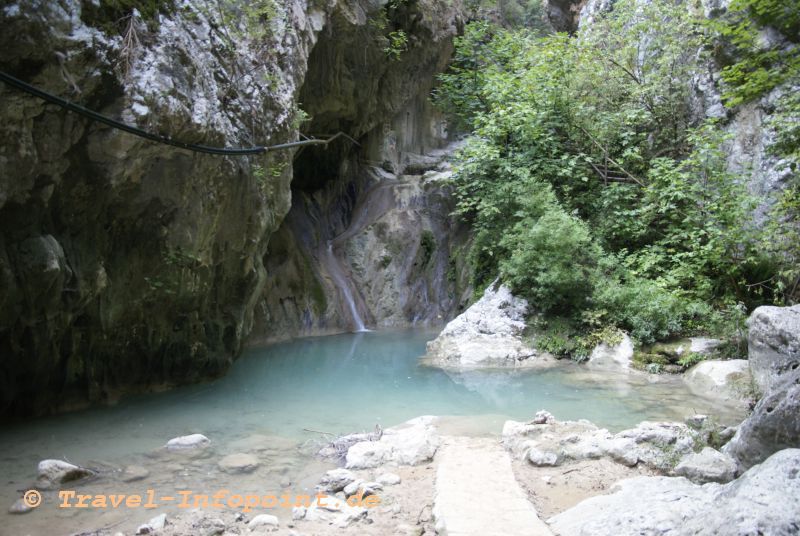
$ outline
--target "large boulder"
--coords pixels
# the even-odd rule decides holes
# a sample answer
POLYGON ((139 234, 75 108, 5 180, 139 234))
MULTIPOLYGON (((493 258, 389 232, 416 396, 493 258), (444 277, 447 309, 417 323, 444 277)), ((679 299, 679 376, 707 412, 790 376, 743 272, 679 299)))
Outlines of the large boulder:
POLYGON ((683 379, 693 393, 698 395, 730 401, 748 402, 752 394, 752 379, 748 360, 736 359, 738 360, 709 360, 700 362, 685 373, 683 379))
POLYGON ((761 462, 776 451, 791 447, 800 447, 800 368, 783 377, 783 382, 775 387, 759 401, 751 415, 739 426, 736 434, 730 442, 724 447, 723 451, 734 458, 745 468, 761 462))
POLYGON ((786 449, 772 456, 762 464, 752 468, 735 481, 722 485, 714 483, 697 485, 682 477, 640 477, 624 480, 615 485, 613 493, 588 499, 549 520, 550 527, 561 536, 585 536, 601 534, 620 536, 648 534, 680 534, 730 536, 761 534, 780 536, 798 534, 798 497, 800 493, 800 449, 786 449))
POLYGON ((373 468, 391 462, 400 465, 417 465, 432 460, 440 442, 435 425, 436 417, 430 416, 422 416, 408 421, 398 426, 386 429, 377 441, 363 441, 356 443, 349 448, 346 455, 346 469, 358 469, 373 468))
POLYGON ((494 284, 487 288, 482 297, 463 313, 447 324, 437 338, 428 343, 426 361, 436 366, 457 368, 506 367, 516 367, 536 364, 538 352, 523 342, 522 333, 525 328, 525 318, 528 308, 528 301, 514 296, 506 286, 494 284))
POLYGON ((800 305, 791 307, 758 307, 748 320, 750 365, 754 380, 764 395, 755 407, 753 412, 739 427, 736 434, 723 450, 738 461, 744 469, 761 462, 775 452, 785 448, 800 446, 800 305))
POLYGON ((619 343, 613 345, 605 343, 601 343, 594 348, 590 355, 587 365, 594 368, 628 370, 634 353, 634 347, 633 342, 627 334, 623 334, 619 343))
POLYGON ((780 382, 781 377, 800 366, 800 305, 789 307, 761 306, 753 312, 748 320, 749 332, 748 336, 749 356, 750 364, 755 382, 762 393, 766 393, 780 382))

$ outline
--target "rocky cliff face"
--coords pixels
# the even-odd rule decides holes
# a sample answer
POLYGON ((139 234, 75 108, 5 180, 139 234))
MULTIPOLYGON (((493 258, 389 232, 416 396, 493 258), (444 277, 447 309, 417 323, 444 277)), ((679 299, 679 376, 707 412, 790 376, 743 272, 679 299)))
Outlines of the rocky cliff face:
MULTIPOLYGON (((0 266, 0 415, 22 415, 115 398, 121 391, 194 380, 223 372, 240 350, 252 327, 255 310, 265 291, 280 286, 264 265, 280 264, 286 240, 270 240, 292 205, 292 180, 298 199, 321 190, 346 192, 340 171, 368 155, 344 143, 324 151, 278 152, 256 157, 224 157, 203 155, 149 142, 91 122, 0 85, 0 266)), ((311 135, 344 131, 365 146, 380 138, 368 134, 405 111, 413 118, 412 102, 447 58, 458 23, 458 3, 430 0, 405 1, 387 5, 362 0, 225 2, 148 2, 141 12, 120 10, 113 4, 71 1, 54 3, 29 1, 7 4, 0 12, 0 69, 41 88, 150 131, 205 145, 247 146, 297 140, 299 127, 311 135), (301 106, 312 116, 304 125, 301 106)), ((335 195, 342 229, 350 214, 342 197, 335 195)), ((261 334, 278 327, 264 322, 261 334)))

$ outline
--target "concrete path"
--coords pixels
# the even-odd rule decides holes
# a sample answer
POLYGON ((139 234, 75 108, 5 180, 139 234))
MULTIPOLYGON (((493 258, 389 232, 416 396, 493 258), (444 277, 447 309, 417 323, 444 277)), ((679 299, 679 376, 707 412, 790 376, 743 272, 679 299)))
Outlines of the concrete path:
POLYGON ((437 534, 450 536, 553 536, 546 524, 539 519, 534 508, 513 476, 510 457, 497 440, 485 438, 446 437, 437 453, 436 493, 433 512, 437 534))

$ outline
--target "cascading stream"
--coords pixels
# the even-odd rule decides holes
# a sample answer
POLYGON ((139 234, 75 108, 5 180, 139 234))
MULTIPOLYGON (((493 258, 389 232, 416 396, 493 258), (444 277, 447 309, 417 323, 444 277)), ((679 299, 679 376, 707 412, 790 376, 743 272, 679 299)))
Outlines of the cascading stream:
POLYGON ((356 332, 363 332, 368 331, 365 326, 356 306, 352 292, 338 260, 333 252, 333 246, 332 241, 329 241, 323 251, 324 262, 333 281, 336 287, 341 290, 343 297, 349 308, 356 332))

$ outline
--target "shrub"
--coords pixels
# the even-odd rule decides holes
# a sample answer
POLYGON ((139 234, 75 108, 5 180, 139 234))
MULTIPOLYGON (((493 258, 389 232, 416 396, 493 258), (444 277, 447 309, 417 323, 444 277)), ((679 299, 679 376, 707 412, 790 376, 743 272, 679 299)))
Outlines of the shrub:
POLYGON ((711 314, 710 308, 705 304, 688 300, 647 280, 635 279, 628 282, 607 281, 597 288, 594 298, 596 304, 609 312, 609 321, 630 331, 631 336, 645 344, 669 338, 684 332, 687 322, 695 318, 701 318, 711 314))
POLYGON ((532 301, 539 310, 546 312, 558 312, 563 313, 583 309, 591 292, 600 250, 594 243, 584 222, 567 214, 559 207, 554 205, 537 220, 525 219, 513 227, 502 243, 503 247, 511 252, 510 257, 500 262, 501 277, 517 293, 523 295, 532 301))

